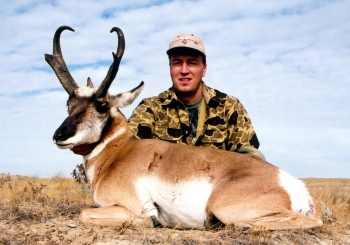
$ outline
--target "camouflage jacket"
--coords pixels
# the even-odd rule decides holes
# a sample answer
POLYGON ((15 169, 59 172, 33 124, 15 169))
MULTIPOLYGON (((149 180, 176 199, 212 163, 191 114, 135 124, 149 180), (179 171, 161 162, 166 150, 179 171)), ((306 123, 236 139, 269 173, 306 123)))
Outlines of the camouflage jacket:
POLYGON ((200 109, 196 137, 192 137, 190 133, 189 114, 183 103, 177 99, 175 94, 172 88, 154 97, 144 99, 133 112, 129 120, 129 127, 138 138, 152 138, 164 140, 171 142, 222 149, 230 151, 239 151, 239 148, 250 146, 257 148, 259 147, 259 142, 250 119, 245 109, 238 99, 211 88, 203 84, 204 109, 200 109))

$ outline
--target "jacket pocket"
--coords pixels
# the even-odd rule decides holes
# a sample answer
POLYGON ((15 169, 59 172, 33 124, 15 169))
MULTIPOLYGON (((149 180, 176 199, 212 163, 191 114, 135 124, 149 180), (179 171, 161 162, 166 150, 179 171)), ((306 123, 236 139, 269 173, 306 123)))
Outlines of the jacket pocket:
POLYGON ((180 142, 180 141, 182 137, 182 131, 181 129, 171 128, 168 127, 168 122, 156 122, 155 127, 155 132, 154 130, 155 138, 156 138, 167 141, 174 142, 180 142))
POLYGON ((224 125, 215 125, 217 126, 208 125, 207 129, 204 132, 202 139, 201 138, 202 143, 208 144, 217 143, 223 143, 227 138, 227 127, 224 125))

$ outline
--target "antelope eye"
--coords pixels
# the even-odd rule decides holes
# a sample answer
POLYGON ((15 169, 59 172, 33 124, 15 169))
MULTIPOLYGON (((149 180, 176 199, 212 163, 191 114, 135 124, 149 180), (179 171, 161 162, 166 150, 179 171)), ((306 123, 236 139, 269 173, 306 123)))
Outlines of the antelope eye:
POLYGON ((100 102, 96 102, 95 104, 95 108, 97 111, 98 112, 102 114, 106 113, 107 111, 108 113, 109 108, 107 103, 100 102))

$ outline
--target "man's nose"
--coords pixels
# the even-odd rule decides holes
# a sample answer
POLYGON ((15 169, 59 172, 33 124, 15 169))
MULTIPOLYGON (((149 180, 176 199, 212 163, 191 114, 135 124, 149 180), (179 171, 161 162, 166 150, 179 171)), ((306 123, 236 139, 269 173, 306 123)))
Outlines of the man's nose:
POLYGON ((181 69, 181 73, 189 73, 188 65, 185 63, 183 63, 181 69))

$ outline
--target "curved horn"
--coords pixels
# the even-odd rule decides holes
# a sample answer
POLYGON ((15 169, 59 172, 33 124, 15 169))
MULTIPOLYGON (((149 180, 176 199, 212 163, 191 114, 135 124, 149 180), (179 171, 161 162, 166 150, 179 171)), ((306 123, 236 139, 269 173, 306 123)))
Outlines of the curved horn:
POLYGON ((97 98, 101 98, 105 96, 118 71, 120 62, 122 58, 125 48, 125 39, 122 30, 117 27, 113 27, 110 32, 117 32, 118 36, 118 46, 116 54, 112 52, 113 58, 114 60, 109 69, 107 74, 105 78, 98 89, 96 93, 97 98))
POLYGON ((62 85, 69 95, 71 95, 78 86, 71 75, 67 67, 62 55, 60 44, 60 37, 61 33, 65 30, 69 30, 75 32, 73 31, 75 30, 68 26, 61 26, 56 30, 53 41, 53 55, 45 54, 45 59, 50 66, 51 66, 62 85))

